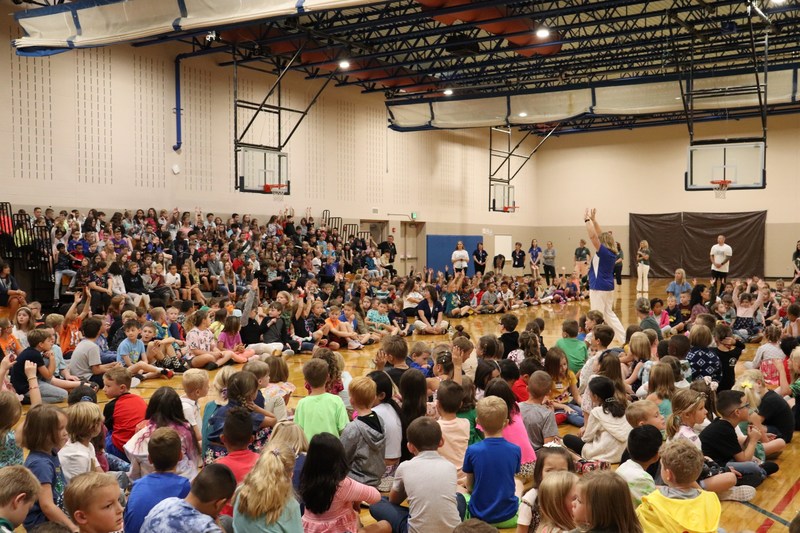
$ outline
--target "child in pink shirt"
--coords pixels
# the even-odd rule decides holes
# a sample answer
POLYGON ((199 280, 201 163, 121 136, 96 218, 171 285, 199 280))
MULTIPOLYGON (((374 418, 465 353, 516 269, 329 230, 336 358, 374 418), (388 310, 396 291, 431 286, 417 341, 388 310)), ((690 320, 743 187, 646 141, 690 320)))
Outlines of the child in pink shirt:
POLYGON ((218 338, 218 348, 223 351, 229 350, 233 352, 232 359, 237 363, 244 363, 253 358, 258 358, 254 350, 250 349, 246 349, 242 342, 240 332, 241 323, 239 318, 233 315, 226 318, 223 329, 218 338))

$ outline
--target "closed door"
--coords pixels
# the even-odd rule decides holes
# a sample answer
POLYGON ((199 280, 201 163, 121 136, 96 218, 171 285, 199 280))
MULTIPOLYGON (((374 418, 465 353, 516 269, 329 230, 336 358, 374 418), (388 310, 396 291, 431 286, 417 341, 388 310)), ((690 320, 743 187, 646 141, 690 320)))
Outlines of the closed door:
MULTIPOLYGON (((505 256, 507 263, 509 263, 511 259, 511 253, 513 249, 512 240, 512 235, 495 235, 494 240, 494 250, 493 252, 494 256, 501 254, 505 256)), ((490 260, 488 264, 492 264, 490 256, 490 260)))
POLYGON ((414 272, 419 272, 421 267, 420 262, 422 251, 420 244, 420 239, 424 238, 423 233, 424 223, 402 222, 400 238, 402 249, 398 250, 400 261, 395 263, 401 275, 409 275, 413 266, 414 272))

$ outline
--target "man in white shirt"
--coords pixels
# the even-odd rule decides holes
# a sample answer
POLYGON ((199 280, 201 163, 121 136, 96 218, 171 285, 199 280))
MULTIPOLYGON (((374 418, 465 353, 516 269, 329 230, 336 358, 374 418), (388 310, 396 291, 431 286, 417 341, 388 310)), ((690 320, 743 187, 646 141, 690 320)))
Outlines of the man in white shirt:
POLYGON ((719 294, 720 289, 724 287, 729 269, 729 262, 732 255, 732 249, 729 245, 725 244, 725 235, 719 235, 717 239, 717 243, 711 247, 710 254, 712 278, 711 282, 713 289, 713 294, 719 294))

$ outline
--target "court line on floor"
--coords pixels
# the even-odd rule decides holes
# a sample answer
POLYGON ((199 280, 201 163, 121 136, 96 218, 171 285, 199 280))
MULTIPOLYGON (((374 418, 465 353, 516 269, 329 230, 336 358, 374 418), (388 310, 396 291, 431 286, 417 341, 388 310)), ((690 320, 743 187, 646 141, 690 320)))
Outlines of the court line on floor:
POLYGON ((768 516, 772 515, 771 518, 767 518, 757 530, 757 533, 765 533, 774 523, 775 518, 784 525, 788 526, 789 522, 779 517, 780 513, 782 513, 789 504, 800 491, 800 479, 798 479, 787 491, 781 500, 776 504, 771 513, 769 513, 762 511, 754 505, 747 502, 743 502, 768 516))
POLYGON ((739 502, 746 506, 768 517, 762 525, 758 530, 758 533, 762 533, 766 531, 776 522, 780 523, 785 526, 789 526, 789 522, 779 516, 756 505, 749 502, 739 502))

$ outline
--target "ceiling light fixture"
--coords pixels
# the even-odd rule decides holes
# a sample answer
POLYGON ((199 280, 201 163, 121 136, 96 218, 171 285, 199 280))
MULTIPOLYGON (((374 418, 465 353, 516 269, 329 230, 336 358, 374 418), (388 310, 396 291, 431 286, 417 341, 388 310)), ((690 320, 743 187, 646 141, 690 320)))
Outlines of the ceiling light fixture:
POLYGON ((545 26, 541 26, 537 28, 535 33, 536 37, 544 39, 544 38, 548 38, 550 35, 550 29, 545 26))
POLYGON ((526 112, 520 112, 518 115, 519 117, 524 118, 528 116, 526 112))
POLYGON ((339 63, 339 68, 344 69, 346 69, 350 67, 350 65, 349 61, 345 60, 341 60, 339 63))
POLYGON ((453 94, 453 90, 451 89, 445 89, 443 92, 444 95, 446 96, 450 96, 453 94))

